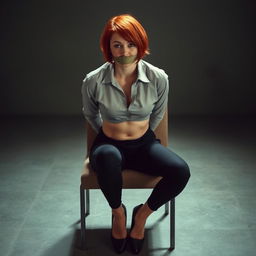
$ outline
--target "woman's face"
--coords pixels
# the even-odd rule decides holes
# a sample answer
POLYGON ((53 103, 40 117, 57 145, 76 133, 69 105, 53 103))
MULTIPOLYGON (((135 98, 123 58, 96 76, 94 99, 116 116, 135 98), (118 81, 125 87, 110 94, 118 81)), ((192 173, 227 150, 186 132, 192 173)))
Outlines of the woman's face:
POLYGON ((115 31, 112 36, 110 40, 110 47, 113 58, 117 57, 126 56, 126 57, 131 56, 137 56, 138 50, 136 46, 133 42, 129 42, 127 41, 117 33, 115 31))

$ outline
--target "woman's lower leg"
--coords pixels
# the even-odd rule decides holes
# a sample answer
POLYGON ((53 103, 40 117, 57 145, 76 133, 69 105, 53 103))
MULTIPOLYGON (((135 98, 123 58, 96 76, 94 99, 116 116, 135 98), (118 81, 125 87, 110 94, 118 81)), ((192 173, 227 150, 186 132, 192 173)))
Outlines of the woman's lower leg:
POLYGON ((149 207, 147 203, 147 202, 141 206, 138 211, 135 217, 135 224, 133 228, 130 233, 130 235, 132 238, 139 239, 143 239, 144 237, 145 226, 147 219, 153 212, 149 207))
POLYGON ((112 229, 112 236, 117 239, 123 239, 127 237, 126 222, 126 218, 124 209, 121 204, 121 206, 115 209, 112 209, 113 220, 112 229))

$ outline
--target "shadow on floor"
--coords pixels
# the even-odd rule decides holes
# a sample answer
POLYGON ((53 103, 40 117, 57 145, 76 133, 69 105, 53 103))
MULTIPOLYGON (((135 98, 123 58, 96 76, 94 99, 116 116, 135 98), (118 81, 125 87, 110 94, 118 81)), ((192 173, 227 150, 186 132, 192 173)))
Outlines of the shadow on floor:
MULTIPOLYGON (((86 229, 86 249, 84 250, 81 249, 80 234, 80 229, 76 229, 71 232, 49 248, 45 250, 42 256, 54 256, 58 255, 65 256, 99 256, 116 256, 117 254, 113 251, 110 240, 110 229, 86 229)), ((154 229, 150 228, 145 230, 145 239, 143 249, 139 255, 144 256, 157 255, 161 256, 165 256, 170 255, 171 251, 168 250, 168 248, 150 248, 151 240, 153 236, 154 229)), ((129 255, 133 255, 128 244, 126 251, 122 255, 124 256, 129 255)))

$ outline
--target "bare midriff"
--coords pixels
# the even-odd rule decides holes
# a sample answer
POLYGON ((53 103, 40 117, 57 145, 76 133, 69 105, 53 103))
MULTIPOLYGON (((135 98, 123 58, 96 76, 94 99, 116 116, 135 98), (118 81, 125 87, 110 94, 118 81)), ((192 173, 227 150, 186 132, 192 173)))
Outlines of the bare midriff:
POLYGON ((142 121, 127 121, 119 123, 112 123, 107 121, 103 121, 102 127, 103 131, 106 136, 116 140, 132 140, 137 139, 144 135, 147 130, 148 130, 149 124, 149 120, 144 120, 142 121))

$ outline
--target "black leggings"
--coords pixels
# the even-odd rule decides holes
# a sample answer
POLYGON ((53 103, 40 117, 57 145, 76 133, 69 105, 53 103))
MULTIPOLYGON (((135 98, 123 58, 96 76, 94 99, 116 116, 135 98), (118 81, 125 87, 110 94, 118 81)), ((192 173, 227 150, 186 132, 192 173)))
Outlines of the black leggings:
POLYGON ((115 209, 121 205, 122 185, 122 175, 121 173, 123 169, 132 169, 155 176, 162 176, 162 178, 155 187, 152 192, 147 201, 148 205, 151 210, 155 211, 161 206, 179 194, 185 188, 190 176, 190 172, 187 163, 176 154, 160 144, 160 141, 155 136, 154 132, 149 128, 143 136, 134 140, 115 140, 106 136, 101 129, 94 142, 89 156, 92 169, 96 172, 99 185, 111 208, 115 209))

